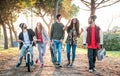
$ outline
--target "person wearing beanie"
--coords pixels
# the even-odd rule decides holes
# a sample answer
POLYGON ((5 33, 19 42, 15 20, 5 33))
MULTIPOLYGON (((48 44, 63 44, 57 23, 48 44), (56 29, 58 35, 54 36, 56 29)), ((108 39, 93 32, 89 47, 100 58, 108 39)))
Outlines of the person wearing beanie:
MULTIPOLYGON (((16 63, 16 68, 17 68, 21 65, 23 57, 24 56, 26 47, 24 46, 23 45, 22 41, 25 42, 26 45, 27 43, 28 47, 35 38, 35 34, 32 29, 27 29, 27 27, 25 23, 21 23, 19 26, 21 29, 22 30, 19 35, 18 38, 17 42, 21 43, 20 44, 20 48, 19 46, 20 50, 20 54, 19 57, 17 65, 16 63)), ((33 60, 29 63, 32 65, 34 64, 33 59, 33 48, 34 47, 30 47, 31 59, 33 60)), ((33 46, 36 44, 34 42, 33 46)))

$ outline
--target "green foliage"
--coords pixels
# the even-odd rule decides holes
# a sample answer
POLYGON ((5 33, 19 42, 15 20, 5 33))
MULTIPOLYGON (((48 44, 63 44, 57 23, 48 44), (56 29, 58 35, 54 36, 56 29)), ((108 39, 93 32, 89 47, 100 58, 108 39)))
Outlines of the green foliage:
POLYGON ((107 49, 105 50, 109 50, 113 51, 114 50, 119 51, 120 49, 120 34, 110 33, 105 33, 104 36, 104 40, 103 38, 104 42, 104 45, 103 46, 107 49))
POLYGON ((64 17, 67 19, 71 19, 69 18, 76 16, 79 11, 79 7, 73 4, 71 4, 71 0, 63 0, 63 1, 59 10, 59 11, 62 15, 64 17))
POLYGON ((14 17, 10 17, 13 16, 13 12, 15 15, 15 11, 16 11, 16 13, 19 8, 19 6, 17 4, 21 1, 17 0, 0 0, 0 17, 2 22, 4 23, 8 20, 12 20, 10 19, 14 17))
MULTIPOLYGON (((104 36, 103 40, 104 44, 103 45, 106 50, 111 51, 120 51, 120 34, 118 33, 105 33, 104 36)), ((83 39, 81 38, 83 38, 81 34, 81 36, 82 37, 78 38, 78 42, 77 46, 78 48, 82 48, 83 43, 82 42, 83 39)))
POLYGON ((79 11, 79 7, 74 4, 72 5, 72 9, 70 13, 71 16, 69 17, 73 17, 78 15, 77 14, 79 11))
POLYGON ((38 12, 42 10, 48 14, 51 14, 51 10, 52 12, 54 8, 54 0, 36 0, 35 7, 37 9, 37 13, 38 12))
MULTIPOLYGON (((73 1, 69 0, 58 0, 60 1, 58 5, 58 13, 62 14, 63 17, 67 19, 69 19, 74 16, 76 16, 79 11, 79 7, 78 7, 75 5, 70 3, 73 1)), ((55 0, 37 0, 35 6, 37 10, 37 12, 41 11, 42 10, 48 15, 53 15, 54 7, 55 0)))
POLYGON ((30 8, 31 7, 31 3, 30 0, 26 0, 26 6, 27 4, 30 8))

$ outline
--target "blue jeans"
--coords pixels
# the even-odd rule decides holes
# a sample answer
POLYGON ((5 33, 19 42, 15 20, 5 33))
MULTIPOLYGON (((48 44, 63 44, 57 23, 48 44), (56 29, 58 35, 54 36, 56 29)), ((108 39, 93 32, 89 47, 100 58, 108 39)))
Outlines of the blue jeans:
POLYGON ((89 65, 89 69, 91 69, 95 68, 96 57, 97 55, 97 49, 94 49, 88 48, 88 55, 89 65))
MULTIPOLYGON (((19 59, 18 63, 21 63, 22 61, 23 56, 24 56, 26 51, 26 47, 24 45, 21 47, 19 59)), ((31 55, 31 60, 33 60, 33 47, 31 47, 29 48, 31 55)), ((26 44, 29 45, 31 44, 26 44)))
POLYGON ((53 40, 54 48, 54 63, 60 64, 61 62, 61 56, 62 44, 60 40, 53 40))
POLYGON ((38 43, 38 47, 39 57, 38 57, 42 65, 43 63, 44 65, 44 62, 43 57, 46 51, 46 44, 42 43, 38 43))
POLYGON ((76 60, 75 59, 76 49, 76 45, 74 45, 66 44, 67 57, 68 61, 70 61, 70 51, 72 47, 72 61, 76 60))

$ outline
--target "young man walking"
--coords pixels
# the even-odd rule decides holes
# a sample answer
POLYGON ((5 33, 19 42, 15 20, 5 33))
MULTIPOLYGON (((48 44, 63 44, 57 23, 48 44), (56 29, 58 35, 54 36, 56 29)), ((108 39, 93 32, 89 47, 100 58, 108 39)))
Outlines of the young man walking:
POLYGON ((82 44, 87 46, 86 47, 88 48, 88 53, 89 67, 89 72, 93 72, 96 71, 95 66, 96 61, 97 51, 100 47, 101 49, 101 47, 103 43, 102 34, 101 30, 95 23, 96 16, 95 15, 91 15, 93 16, 90 16, 88 20, 89 26, 86 31, 86 36, 84 40, 87 40, 82 42, 87 42, 82 44))
POLYGON ((51 34, 50 38, 54 46, 54 57, 53 61, 54 59, 54 65, 55 63, 58 67, 62 67, 61 64, 61 54, 62 48, 62 44, 64 37, 64 25, 60 22, 62 17, 61 14, 59 14, 56 16, 57 20, 52 26, 51 29, 51 34))

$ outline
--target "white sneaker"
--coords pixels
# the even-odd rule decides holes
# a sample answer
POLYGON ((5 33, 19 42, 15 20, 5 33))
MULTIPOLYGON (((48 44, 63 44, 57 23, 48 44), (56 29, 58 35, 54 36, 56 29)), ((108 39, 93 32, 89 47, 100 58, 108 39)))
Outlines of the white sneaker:
POLYGON ((93 71, 96 71, 96 68, 93 68, 93 71))
POLYGON ((92 73, 93 73, 93 69, 89 69, 89 72, 92 73))

